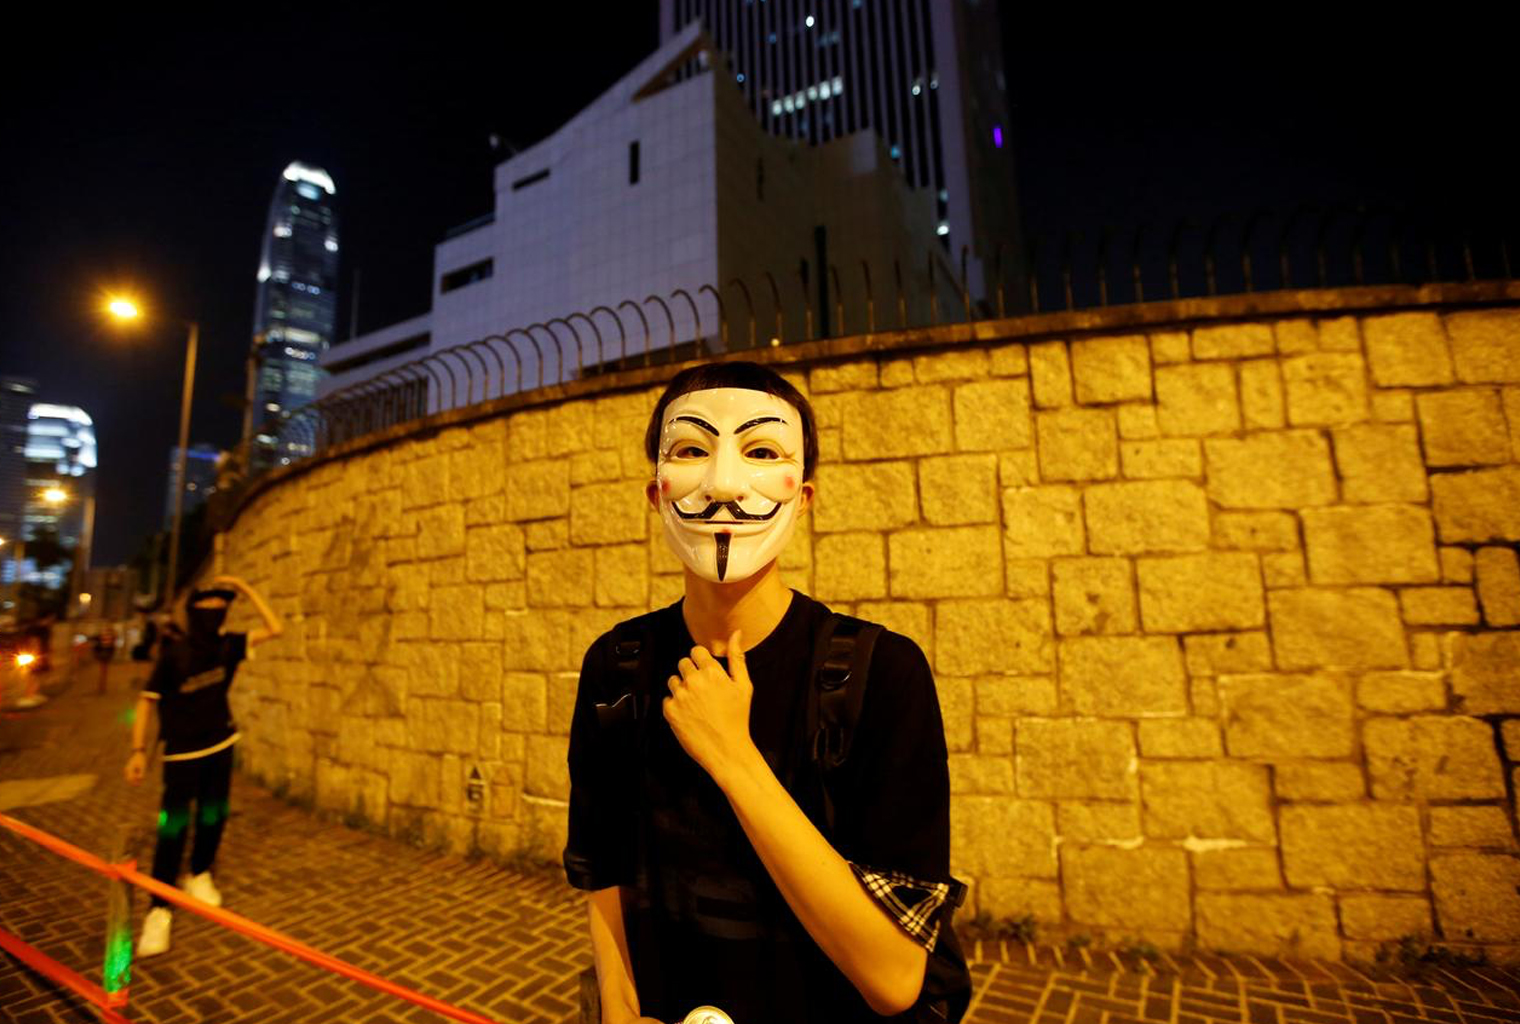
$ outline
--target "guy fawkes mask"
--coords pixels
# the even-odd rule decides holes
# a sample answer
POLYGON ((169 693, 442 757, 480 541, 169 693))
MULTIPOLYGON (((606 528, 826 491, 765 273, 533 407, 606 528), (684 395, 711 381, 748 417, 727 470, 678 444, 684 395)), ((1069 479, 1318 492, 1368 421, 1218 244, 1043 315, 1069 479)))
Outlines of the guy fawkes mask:
POLYGON ((664 412, 656 470, 657 503, 666 538, 681 561, 699 576, 715 582, 735 582, 749 578, 776 558, 789 540, 810 489, 803 481, 803 432, 800 413, 784 399, 766 392, 736 388, 717 388, 686 393, 671 401, 664 412))

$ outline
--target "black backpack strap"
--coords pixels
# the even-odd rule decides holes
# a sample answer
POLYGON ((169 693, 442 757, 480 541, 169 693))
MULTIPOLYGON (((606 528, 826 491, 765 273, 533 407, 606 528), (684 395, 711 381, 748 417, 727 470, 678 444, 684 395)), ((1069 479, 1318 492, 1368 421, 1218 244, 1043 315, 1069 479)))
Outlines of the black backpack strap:
POLYGON ((604 728, 629 718, 642 724, 647 721, 651 697, 650 664, 652 653, 649 634, 641 620, 631 620, 619 624, 614 631, 611 648, 612 664, 610 695, 618 695, 609 703, 597 702, 596 709, 598 719, 604 728))
POLYGON ((865 695, 873 649, 884 628, 878 624, 834 612, 819 630, 813 656, 807 722, 811 760, 818 766, 822 782, 822 794, 827 830, 832 833, 834 826, 834 809, 827 776, 847 760, 865 695))

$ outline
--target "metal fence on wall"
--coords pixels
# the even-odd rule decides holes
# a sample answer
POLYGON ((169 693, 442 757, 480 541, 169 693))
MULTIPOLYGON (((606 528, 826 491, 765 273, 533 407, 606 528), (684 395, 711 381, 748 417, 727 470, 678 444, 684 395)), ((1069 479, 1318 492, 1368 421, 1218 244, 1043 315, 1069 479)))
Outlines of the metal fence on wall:
POLYGON ((437 413, 623 369, 839 336, 1125 304, 1292 289, 1513 278, 1514 220, 1461 228, 1388 210, 1301 210, 1223 216, 1207 224, 1185 221, 1158 228, 1146 226, 1034 239, 1024 247, 996 244, 978 268, 966 246, 955 255, 934 247, 911 265, 900 259, 887 266, 828 266, 822 283, 805 259, 789 272, 762 272, 756 280, 739 279, 596 306, 435 351, 269 420, 232 453, 222 491, 235 494, 249 483, 249 445, 262 443, 286 451, 285 462, 317 456, 333 446, 437 413), (979 268, 984 287, 974 296, 973 275, 979 268))

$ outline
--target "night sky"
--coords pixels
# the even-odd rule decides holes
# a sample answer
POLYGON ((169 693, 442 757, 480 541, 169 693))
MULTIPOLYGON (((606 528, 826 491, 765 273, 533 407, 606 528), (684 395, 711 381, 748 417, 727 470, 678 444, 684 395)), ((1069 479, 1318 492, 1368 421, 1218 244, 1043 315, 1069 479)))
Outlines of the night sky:
MULTIPOLYGON (((362 271, 358 323, 362 332, 426 310, 433 247, 447 229, 492 208, 492 134, 522 146, 549 134, 656 46, 655 2, 590 4, 504 5, 487 21, 461 7, 437 8, 437 24, 357 10, 217 8, 215 28, 206 14, 88 15, 86 25, 38 22, 12 32, 3 69, 5 157, 0 185, 0 372, 37 377, 43 399, 82 406, 94 417, 101 445, 96 565, 124 562, 161 517, 168 451, 176 436, 184 334, 173 315, 201 321, 201 354, 190 440, 228 446, 237 440, 261 232, 277 175, 291 159, 322 165, 336 179, 343 261, 339 337, 348 337, 352 272, 362 271), (121 334, 95 313, 101 294, 112 288, 133 288, 160 317, 154 325, 121 334)), ((1173 30, 1096 40, 1089 26, 1057 28, 1008 16, 1029 9, 1004 2, 1004 38, 1019 192, 1028 231, 1046 234, 1300 204, 1401 204, 1445 218, 1495 218, 1513 212, 1515 175, 1502 137, 1513 132, 1513 92, 1499 40, 1296 36, 1251 27, 1183 40, 1173 30)))

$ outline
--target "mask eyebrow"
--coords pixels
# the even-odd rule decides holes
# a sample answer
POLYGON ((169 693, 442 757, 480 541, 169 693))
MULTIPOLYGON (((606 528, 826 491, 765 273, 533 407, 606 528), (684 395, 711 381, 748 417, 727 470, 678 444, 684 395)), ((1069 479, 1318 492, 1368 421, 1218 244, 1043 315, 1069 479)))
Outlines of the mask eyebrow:
POLYGON ((780 417, 776 416, 762 416, 748 421, 737 428, 734 432, 736 435, 741 434, 761 424, 772 422, 780 423, 784 425, 786 421, 780 417))
POLYGON ((673 418, 670 422, 687 422, 691 423, 715 437, 719 435, 718 429, 706 421, 698 417, 690 415, 680 415, 673 418))

